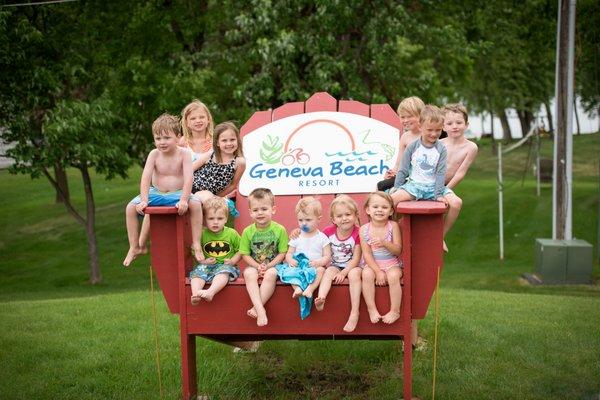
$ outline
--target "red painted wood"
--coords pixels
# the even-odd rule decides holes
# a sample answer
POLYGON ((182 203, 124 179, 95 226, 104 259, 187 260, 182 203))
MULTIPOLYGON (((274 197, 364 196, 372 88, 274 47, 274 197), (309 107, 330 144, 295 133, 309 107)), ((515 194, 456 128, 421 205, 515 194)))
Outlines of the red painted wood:
POLYGON ((437 271, 442 268, 443 262, 443 252, 442 248, 443 234, 443 214, 435 214, 429 215, 415 214, 411 216, 411 249, 413 254, 412 259, 412 311, 413 319, 424 319, 433 293, 437 282, 437 271))
POLYGON ((304 113, 304 102, 293 102, 291 103, 287 103, 273 110, 273 115, 272 120, 274 121, 291 116, 304 113))
POLYGON ((445 206, 443 203, 435 201, 407 201, 405 202, 400 202, 397 206, 397 211, 401 213, 414 214, 438 214, 445 213, 445 206))
POLYGON ((357 101, 351 100, 340 100, 338 104, 338 112, 344 112, 351 113, 364 116, 369 117, 370 109, 369 105, 357 101))
MULTIPOLYGON (((270 323, 265 327, 257 327, 254 320, 245 315, 251 304, 242 278, 226 286, 212 302, 191 307, 189 279, 186 278, 193 265, 193 259, 189 250, 191 239, 188 215, 178 216, 174 207, 148 207, 147 212, 151 215, 152 263, 170 311, 180 314, 183 396, 187 399, 197 394, 195 347, 195 335, 201 335, 220 340, 249 340, 301 338, 308 339, 341 337, 347 339, 355 338, 384 339, 405 337, 410 344, 410 320, 424 318, 436 284, 437 270, 442 267, 442 245, 444 204, 436 202, 402 202, 396 209, 405 215, 400 222, 402 235, 404 272, 401 317, 395 324, 370 324, 364 303, 361 304, 361 315, 356 331, 349 334, 342 331, 350 310, 348 283, 332 286, 324 311, 318 313, 315 309, 305 321, 300 320, 298 301, 291 298, 291 287, 280 283, 266 307, 270 323)), ((273 121, 303 112, 336 111, 338 102, 327 93, 317 93, 304 103, 289 103, 272 111, 256 112, 240 130, 243 136, 273 121)), ((298 196, 277 196, 275 219, 289 230, 297 226, 294 209, 298 196)), ((400 129, 400 121, 389 105, 370 105, 370 116, 400 129)), ((403 394, 405 398, 412 398, 412 348, 407 344, 403 358, 404 382, 403 394)), ((246 197, 237 195, 236 204, 241 215, 235 221, 235 227, 240 231, 251 222, 246 197)), ((368 106, 358 102, 341 100, 338 110, 368 116, 368 106)), ((389 311, 389 292, 387 287, 376 287, 376 300, 381 313, 389 311)), ((329 224, 329 206, 335 194, 317 196, 323 204, 322 227, 329 224)), ((363 225, 367 221, 363 206, 368 193, 350 194, 357 202, 363 225)))
POLYGON ((314 94, 306 101, 305 106, 305 113, 323 111, 337 111, 337 100, 329 94, 325 92, 319 92, 314 94))
POLYGON ((371 104, 371 110, 370 117, 390 125, 398 129, 400 135, 402 132, 400 119, 394 110, 387 104, 371 104))

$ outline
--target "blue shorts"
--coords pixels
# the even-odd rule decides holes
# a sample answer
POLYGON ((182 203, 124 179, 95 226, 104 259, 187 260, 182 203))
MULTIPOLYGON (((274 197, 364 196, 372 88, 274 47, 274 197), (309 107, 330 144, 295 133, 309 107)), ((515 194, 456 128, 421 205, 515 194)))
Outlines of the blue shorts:
POLYGON ((240 271, 238 267, 234 265, 220 264, 204 265, 206 264, 199 264, 190 272, 189 277, 192 278, 199 278, 207 282, 211 282, 216 275, 223 273, 229 274, 229 283, 235 280, 240 276, 240 271))
MULTIPOLYGON (((150 187, 149 191, 148 202, 147 206, 174 206, 180 201, 182 190, 175 191, 171 192, 161 192, 154 187, 150 187)), ((137 204, 141 203, 141 198, 138 194, 130 203, 137 204)))
MULTIPOLYGON (((426 184, 422 184, 412 181, 408 181, 395 190, 402 189, 412 195, 417 200, 436 200, 434 190, 434 186, 426 184)), ((444 187, 443 196, 454 193, 450 188, 444 187)))

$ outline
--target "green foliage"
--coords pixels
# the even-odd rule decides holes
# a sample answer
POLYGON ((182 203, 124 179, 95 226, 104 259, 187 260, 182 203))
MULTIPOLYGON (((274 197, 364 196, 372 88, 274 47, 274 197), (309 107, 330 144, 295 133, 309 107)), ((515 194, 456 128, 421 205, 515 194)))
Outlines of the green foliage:
POLYGON ((579 0, 577 4, 576 55, 576 76, 575 81, 578 92, 587 111, 591 112, 595 111, 596 115, 600 115, 600 2, 593 0, 579 0))

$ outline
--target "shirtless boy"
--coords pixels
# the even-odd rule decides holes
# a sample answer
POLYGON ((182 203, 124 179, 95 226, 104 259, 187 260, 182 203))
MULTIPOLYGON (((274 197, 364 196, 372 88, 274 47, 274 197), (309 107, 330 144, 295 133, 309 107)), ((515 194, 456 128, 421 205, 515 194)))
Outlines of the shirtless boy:
MULTIPOLYGON (((439 141, 446 147, 447 153, 445 183, 447 188, 453 190, 465 176, 468 170, 475 158, 478 152, 478 148, 475 143, 465 138, 465 132, 468 127, 468 114, 466 108, 461 104, 448 104, 443 107, 444 117, 443 129, 449 136, 439 141)), ((452 193, 445 195, 449 207, 446 217, 444 227, 444 237, 456 220, 460 212, 462 205, 462 200, 452 192, 452 193)), ((448 250, 444 242, 444 251, 448 250)))
POLYGON ((383 191, 390 189, 394 186, 394 179, 400 166, 405 149, 410 143, 420 138, 420 126, 419 121, 421 112, 425 104, 419 97, 412 96, 404 99, 400 102, 397 111, 402 122, 403 132, 400 138, 398 154, 396 162, 393 168, 386 171, 384 175, 384 180, 377 183, 377 189, 383 191))
MULTIPOLYGON (((188 150, 178 146, 178 134, 181 130, 178 117, 167 114, 163 114, 154 121, 152 126, 155 148, 148 155, 142 174, 140 186, 140 194, 129 203, 126 208, 126 222, 129 245, 129 250, 123 262, 123 266, 128 266, 143 250, 139 243, 139 231, 138 214, 143 215, 146 206, 177 206, 179 216, 183 214, 190 208, 193 247, 199 249, 202 225, 202 211, 201 202, 193 200, 187 204, 190 198, 192 181, 192 165, 191 154, 188 150)), ((196 258, 204 258, 201 251, 196 253, 196 258)))

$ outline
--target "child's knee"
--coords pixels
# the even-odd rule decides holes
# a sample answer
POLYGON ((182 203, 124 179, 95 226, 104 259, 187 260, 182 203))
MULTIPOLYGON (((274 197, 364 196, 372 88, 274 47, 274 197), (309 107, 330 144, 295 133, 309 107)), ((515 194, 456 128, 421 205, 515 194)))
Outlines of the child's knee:
POLYGON ((253 278, 255 281, 258 277, 258 271, 254 268, 249 266, 245 268, 243 272, 243 275, 246 280, 252 280, 253 278))
POLYGON ((460 210, 462 206, 462 199, 457 196, 450 196, 446 198, 448 199, 447 200, 450 208, 458 210, 460 210))

